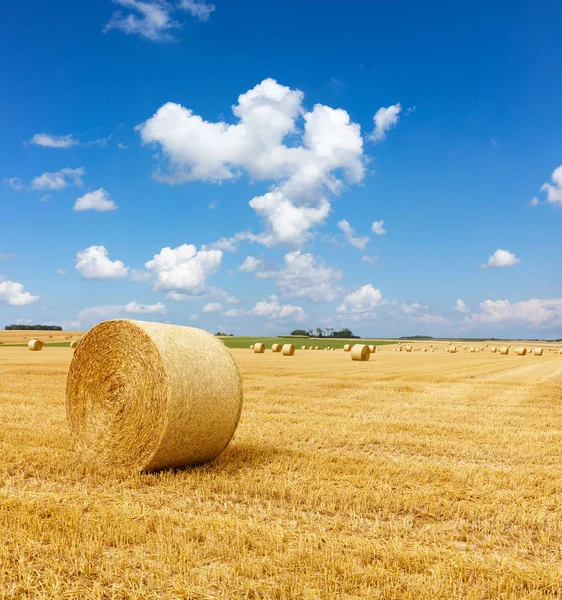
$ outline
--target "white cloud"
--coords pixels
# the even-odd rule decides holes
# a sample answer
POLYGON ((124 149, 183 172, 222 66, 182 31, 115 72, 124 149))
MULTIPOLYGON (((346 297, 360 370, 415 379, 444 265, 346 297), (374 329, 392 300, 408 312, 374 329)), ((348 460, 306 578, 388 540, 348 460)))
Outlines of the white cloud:
POLYGON ((271 320, 281 320, 286 319, 297 322, 301 322, 305 320, 306 314, 301 306, 287 305, 280 304, 277 297, 273 295, 269 297, 269 301, 258 301, 253 308, 249 310, 237 309, 232 309, 225 312, 223 316, 232 317, 238 317, 243 315, 267 318, 271 320))
POLYGON ((181 0, 178 7, 189 12, 193 16, 197 18, 202 21, 206 21, 210 18, 211 13, 215 11, 215 4, 207 4, 205 0, 181 0))
POLYGON ((385 138, 387 132, 397 124, 399 120, 399 115, 402 109, 401 104, 397 103, 388 107, 381 107, 376 113, 374 117, 374 129, 370 136, 370 139, 376 142, 381 141, 385 138))
POLYGON ((233 109, 237 122, 232 125, 223 121, 209 122, 181 105, 170 103, 163 105, 154 116, 137 127, 144 144, 159 143, 170 164, 170 174, 159 175, 160 180, 175 183, 198 180, 213 181, 234 180, 244 170, 254 180, 269 180, 273 185, 267 193, 252 199, 249 204, 266 223, 266 231, 259 235, 245 238, 270 246, 282 244, 300 244, 310 236, 309 230, 323 222, 331 210, 326 195, 340 193, 343 187, 342 175, 350 183, 359 183, 364 177, 363 143, 359 125, 352 123, 346 111, 318 104, 308 113, 303 106, 303 93, 278 84, 274 79, 266 79, 249 91, 241 95, 233 109), (289 146, 283 143, 287 136, 292 136, 289 146))
POLYGON ((338 228, 344 232, 347 242, 354 247, 364 252, 366 245, 370 239, 369 237, 354 237, 355 231, 351 226, 347 220, 342 220, 337 223, 338 228))
POLYGON ((154 313, 167 314, 167 309, 166 305, 160 302, 152 305, 140 304, 135 301, 131 301, 123 307, 124 313, 137 314, 143 314, 154 313))
POLYGON ((20 306, 32 304, 38 302, 40 298, 39 296, 34 296, 29 293, 24 291, 24 286, 20 283, 5 279, 0 279, 0 303, 4 303, 15 306, 20 306))
POLYGON ((123 262, 118 260, 114 261, 110 261, 107 249, 103 246, 92 246, 76 253, 76 268, 85 279, 120 279, 128 277, 129 267, 125 266, 123 262))
POLYGON ((384 223, 384 219, 380 221, 374 221, 372 224, 372 231, 377 235, 386 235, 387 231, 383 228, 384 223))
POLYGON ((534 197, 529 201, 529 205, 533 207, 535 207, 539 205, 540 203, 539 199, 535 197, 534 197))
POLYGON ((34 190, 61 190, 72 184, 82 188, 83 183, 81 178, 85 173, 85 169, 81 167, 76 169, 64 168, 57 172, 51 173, 47 172, 33 179, 31 183, 31 188, 34 190))
POLYGON ((462 299, 457 299, 455 309, 457 312, 464 313, 470 312, 466 305, 462 299))
POLYGON ((547 182, 542 185, 541 190, 547 193, 547 197, 546 199, 548 203, 560 206, 562 207, 562 165, 553 171, 551 178, 553 183, 552 184, 547 182))
POLYGON ((56 271, 56 273, 62 276, 66 275, 66 270, 59 268, 57 268, 56 271))
POLYGON ((5 254, 0 254, 0 260, 10 260, 15 258, 15 254, 11 253, 3 253, 5 254))
POLYGON ((130 272, 130 280, 136 282, 144 282, 150 280, 152 276, 150 272, 140 269, 132 269, 130 272))
POLYGON ((180 24, 172 19, 171 14, 173 7, 164 0, 112 0, 116 4, 133 11, 125 15, 120 11, 115 11, 104 29, 104 33, 115 28, 129 34, 136 34, 153 41, 162 42, 174 40, 172 31, 180 27, 180 24))
POLYGON ((491 268, 499 268, 513 266, 521 262, 521 260, 508 250, 498 249, 489 258, 487 263, 480 266, 480 268, 484 269, 491 268))
POLYGON ((194 314, 192 314, 189 318, 190 321, 194 321, 198 319, 199 317, 200 316, 196 313, 194 314))
POLYGON ((207 278, 219 270, 222 261, 223 251, 210 249, 203 247, 198 251, 194 245, 184 244, 174 249, 164 248, 149 261, 145 265, 146 269, 152 273, 155 279, 154 286, 155 290, 187 291, 191 294, 203 293, 205 291, 207 278))
POLYGON ((13 177, 11 178, 7 178, 3 180, 5 184, 12 188, 13 190, 18 191, 22 190, 24 186, 20 178, 18 177, 13 177))
POLYGON ((474 313, 466 318, 466 322, 481 323, 513 324, 518 323, 526 326, 545 327, 562 326, 562 297, 553 299, 533 299, 511 303, 509 300, 487 300, 480 303, 480 313, 474 313))
POLYGON ((365 255, 364 254, 361 258, 362 262, 365 262, 371 264, 375 263, 378 257, 373 257, 375 258, 365 255))
POLYGON ((43 133, 41 134, 35 134, 30 141, 30 143, 44 147, 55 148, 66 148, 80 144, 71 134, 67 135, 60 135, 60 136, 43 133))
POLYGON ((216 210, 218 207, 218 200, 214 200, 208 204, 208 209, 211 210, 216 210))
POLYGON ((254 272, 258 269, 262 267, 265 261, 258 259, 254 256, 249 255, 238 268, 241 272, 254 272))
POLYGON ((211 303, 209 303, 205 305, 202 309, 203 313, 212 313, 219 312, 223 309, 223 305, 219 303, 215 302, 211 303))
POLYGON ((355 319, 368 318, 372 318, 376 316, 375 309, 382 304, 383 300, 380 290, 374 288, 371 283, 363 286, 354 292, 347 294, 344 298, 341 305, 337 307, 337 313, 348 315, 355 319))
POLYGON ((166 299, 178 302, 188 302, 196 300, 211 299, 215 301, 219 300, 223 303, 231 304, 235 304, 239 302, 237 298, 229 294, 224 290, 211 286, 210 287, 190 293, 181 293, 174 291, 170 291, 166 293, 166 299))
POLYGON ((118 208, 114 201, 110 197, 108 192, 105 189, 101 188, 95 191, 87 193, 76 200, 73 210, 78 211, 93 210, 101 212, 110 211, 114 210, 118 208))
POLYGON ((52 199, 53 198, 52 194, 49 194, 49 193, 40 197, 39 200, 41 202, 46 202, 52 199))
POLYGON ((422 305, 418 302, 414 302, 409 304, 407 303, 402 303, 401 308, 402 312, 407 315, 414 315, 417 311, 422 310, 428 310, 428 305, 422 305))
POLYGON ((117 145, 120 150, 127 150, 128 148, 128 146, 124 144, 119 142, 117 145))

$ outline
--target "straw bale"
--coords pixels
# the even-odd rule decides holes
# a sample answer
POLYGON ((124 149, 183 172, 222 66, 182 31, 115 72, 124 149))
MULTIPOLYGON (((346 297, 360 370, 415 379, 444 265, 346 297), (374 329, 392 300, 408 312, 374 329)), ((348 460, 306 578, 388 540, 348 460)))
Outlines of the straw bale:
POLYGON ((492 353, 496 353, 497 351, 497 347, 492 347, 491 350, 492 353))
POLYGON ((260 342, 261 343, 255 343, 253 346, 254 353, 264 353, 265 351, 265 344, 260 342))
POLYGON ((542 356, 543 352, 543 348, 541 347, 535 347, 534 350, 534 355, 538 356, 542 356))
POLYGON ((527 353, 527 349, 524 347, 517 347, 519 348, 515 348, 515 353, 518 355, 526 355, 527 353))
POLYGON ((370 351, 368 345, 358 344, 354 344, 351 350, 351 357, 353 361, 368 361, 370 357, 370 351))
POLYGON ((228 349, 211 334, 200 329, 155 323, 120 319, 99 323, 84 336, 74 354, 67 379, 66 394, 67 419, 77 452, 87 464, 116 470, 149 471, 202 463, 213 459, 225 449, 234 434, 241 414, 243 399, 242 380, 228 349))
POLYGON ((306 345, 303 345, 301 348, 301 350, 306 350, 308 349, 306 345))
POLYGON ((508 355, 509 353, 509 347, 507 346, 499 348, 499 351, 501 355, 508 355))
POLYGON ((450 346, 448 350, 449 353, 457 353, 457 347, 455 346, 450 346))
POLYGON ((351 344, 345 344, 343 348, 343 350, 347 352, 351 350, 351 344))
POLYGON ((28 349, 31 351, 41 351, 43 348, 44 344, 41 340, 31 339, 28 343, 28 349))
POLYGON ((70 343, 70 348, 75 348, 77 347, 79 342, 75 340, 70 343))
POLYGON ((408 352, 412 352, 412 346, 408 344, 408 345, 405 346, 405 351, 408 352))
POLYGON ((377 348, 376 345, 368 345, 370 353, 375 353, 377 348))
POLYGON ((276 343, 272 345, 272 352, 277 353, 282 351, 282 345, 278 343, 276 343))
POLYGON ((295 353, 295 349, 293 344, 284 344, 282 348, 282 354, 285 356, 293 356, 295 353))
POLYGON ((249 349, 252 350, 254 349, 254 344, 253 344, 249 346, 249 349))

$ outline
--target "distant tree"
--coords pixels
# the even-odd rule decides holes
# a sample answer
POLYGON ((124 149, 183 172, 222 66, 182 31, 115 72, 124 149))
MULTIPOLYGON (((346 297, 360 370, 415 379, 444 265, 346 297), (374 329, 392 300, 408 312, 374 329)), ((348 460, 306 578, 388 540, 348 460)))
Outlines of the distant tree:
POLYGON ((338 331, 333 331, 332 336, 336 338, 352 338, 357 339, 360 337, 355 335, 354 335, 352 331, 348 328, 343 328, 342 330, 338 331))
POLYGON ((321 338, 322 336, 323 338, 323 330, 321 328, 317 327, 316 330, 317 337, 321 338))
POLYGON ((291 335, 296 336, 308 336, 309 334, 308 332, 302 329, 296 329, 291 332, 291 335))

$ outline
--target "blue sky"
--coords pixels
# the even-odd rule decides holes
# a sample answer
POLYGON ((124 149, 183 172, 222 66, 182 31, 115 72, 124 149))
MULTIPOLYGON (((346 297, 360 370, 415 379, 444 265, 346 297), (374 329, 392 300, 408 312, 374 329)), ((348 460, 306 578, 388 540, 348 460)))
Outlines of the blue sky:
POLYGON ((0 38, 2 89, 0 119, 0 322, 54 322, 68 328, 85 328, 110 317, 144 318, 242 334, 286 333, 297 327, 349 327, 362 336, 439 335, 562 337, 562 5, 558 2, 472 2, 469 8, 447 2, 204 2, 200 0, 101 0, 92 3, 31 1, 6 7, 0 38))

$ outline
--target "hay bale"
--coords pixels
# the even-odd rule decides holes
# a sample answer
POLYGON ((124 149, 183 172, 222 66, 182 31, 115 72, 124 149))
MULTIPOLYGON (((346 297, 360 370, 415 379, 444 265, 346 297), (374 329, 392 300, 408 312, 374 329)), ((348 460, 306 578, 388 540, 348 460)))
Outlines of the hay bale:
POLYGON ((320 350, 320 348, 321 347, 317 346, 316 345, 315 350, 320 350))
POLYGON ((377 348, 376 345, 368 345, 370 353, 375 353, 377 348))
POLYGON ((254 349, 254 344, 253 344, 249 346, 249 349, 252 350, 254 349))
POLYGON ((277 353, 282 351, 282 347, 281 344, 276 343, 272 345, 272 352, 277 353))
POLYGON ((351 350, 351 344, 345 344, 343 348, 344 351, 347 352, 351 350))
POLYGON ((405 346, 405 351, 408 352, 412 352, 412 346, 408 344, 408 345, 405 346))
POLYGON ((31 339, 28 343, 28 349, 31 351, 41 351, 43 348, 44 344, 41 340, 31 339))
POLYGON ((497 347, 492 347, 491 350, 492 353, 496 353, 497 351, 497 347))
POLYGON ((370 357, 370 351, 368 345, 360 344, 354 344, 351 350, 351 357, 353 361, 368 361, 370 357))
POLYGON ((243 400, 242 380, 228 349, 212 335, 202 329, 120 319, 99 323, 83 337, 71 361, 66 388, 66 403, 67 419, 77 451, 87 464, 131 471, 150 471, 202 463, 213 459, 221 453, 231 440, 239 421, 243 400))
POLYGON ((469 351, 470 353, 474 353, 476 350, 476 348, 472 347, 471 347, 469 351))
POLYGON ((527 354, 527 349, 524 347, 519 347, 515 348, 515 353, 518 355, 523 356, 527 354))
POLYGON ((301 348, 301 350, 307 350, 307 346, 305 345, 304 344, 301 348))
POLYGON ((455 346, 450 346, 448 350, 449 353, 457 353, 457 347, 455 346))
POLYGON ((537 356, 542 356, 543 354, 543 348, 541 347, 538 347, 534 348, 534 355, 537 356))
POLYGON ((507 346, 503 347, 500 347, 499 349, 499 353, 502 355, 508 355, 509 353, 509 347, 507 346))
POLYGON ((79 342, 77 341, 72 341, 70 344, 70 348, 75 348, 77 347, 79 342))
POLYGON ((282 348, 282 354, 285 356, 293 356, 295 353, 295 349, 293 344, 284 344, 282 348))
POLYGON ((423 352, 427 352, 428 350, 429 349, 425 348, 424 347, 423 352))
POLYGON ((265 351, 265 344, 263 343, 255 343, 253 346, 254 353, 264 353, 265 351))

